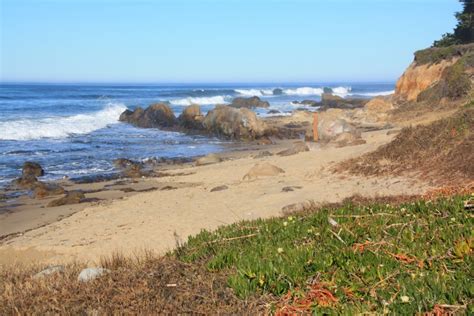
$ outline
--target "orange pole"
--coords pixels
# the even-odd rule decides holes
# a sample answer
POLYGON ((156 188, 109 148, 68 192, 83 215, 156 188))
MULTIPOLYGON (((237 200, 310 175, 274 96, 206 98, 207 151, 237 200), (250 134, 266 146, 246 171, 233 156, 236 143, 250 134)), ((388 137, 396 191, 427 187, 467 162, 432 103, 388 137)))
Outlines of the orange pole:
POLYGON ((313 138, 314 142, 317 142, 319 137, 318 134, 318 114, 319 113, 315 112, 313 114, 313 138))

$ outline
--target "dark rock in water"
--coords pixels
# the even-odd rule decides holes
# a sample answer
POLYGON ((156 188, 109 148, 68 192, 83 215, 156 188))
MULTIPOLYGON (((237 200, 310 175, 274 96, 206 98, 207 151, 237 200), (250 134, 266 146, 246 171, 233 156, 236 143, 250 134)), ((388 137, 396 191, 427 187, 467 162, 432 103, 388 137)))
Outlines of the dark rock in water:
POLYGON ((199 105, 191 105, 185 108, 185 109, 180 116, 179 115, 178 121, 180 125, 181 126, 187 129, 196 130, 200 130, 203 128, 202 123, 203 119, 204 121, 204 116, 202 115, 201 110, 199 105))
POLYGON ((51 196, 58 195, 66 193, 65 192, 64 188, 56 184, 52 183, 46 183, 38 181, 36 185, 35 185, 32 193, 32 197, 39 199, 51 196))
POLYGON ((44 171, 41 166, 41 165, 35 162, 25 162, 22 169, 22 177, 29 176, 39 177, 44 175, 44 171))
POLYGON ((282 113, 278 110, 275 110, 273 109, 269 111, 268 110, 267 114, 275 114, 282 113))
POLYGON ((267 108, 271 105, 267 101, 263 101, 258 97, 254 96, 252 97, 246 98, 242 97, 238 97, 234 98, 230 106, 236 108, 254 108, 256 107, 267 108))
POLYGON ((120 121, 129 123, 138 127, 149 128, 157 128, 161 127, 168 128, 175 126, 177 121, 172 110, 167 104, 162 103, 158 103, 149 106, 148 108, 144 110, 139 107, 134 111, 126 110, 121 114, 119 119, 120 121))
POLYGON ((324 87, 323 90, 324 93, 327 93, 332 94, 333 92, 333 90, 332 89, 328 87, 324 87))
POLYGON ((277 89, 273 89, 273 95, 281 95, 283 94, 283 90, 280 88, 275 88, 277 89))
POLYGON ((71 191, 66 193, 66 196, 62 197, 63 198, 56 199, 48 203, 47 207, 53 207, 65 205, 76 204, 81 203, 85 198, 85 196, 83 192, 79 191, 71 191))
POLYGON ((123 158, 118 158, 113 161, 113 165, 118 169, 125 169, 133 165, 135 165, 138 163, 129 159, 123 158))
POLYGON ((350 109, 363 107, 368 101, 369 100, 364 99, 348 98, 344 98, 334 95, 327 93, 323 93, 322 95, 322 99, 319 105, 322 105, 323 109, 332 108, 350 109))
POLYGON ((246 108, 237 109, 226 105, 218 105, 213 110, 209 111, 204 120, 203 125, 207 132, 210 134, 223 137, 236 139, 249 140, 260 138, 267 135, 271 132, 266 123, 258 119, 255 113, 246 108))
POLYGON ((211 189, 210 192, 216 192, 226 190, 228 189, 228 186, 224 185, 220 186, 218 186, 211 189))

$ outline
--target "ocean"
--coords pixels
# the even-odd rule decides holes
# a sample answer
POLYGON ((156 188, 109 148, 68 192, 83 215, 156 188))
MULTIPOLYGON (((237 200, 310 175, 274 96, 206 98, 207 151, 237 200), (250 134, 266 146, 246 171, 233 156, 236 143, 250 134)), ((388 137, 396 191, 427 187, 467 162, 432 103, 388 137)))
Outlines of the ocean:
POLYGON ((200 136, 194 136, 154 129, 140 129, 118 121, 120 114, 126 109, 133 109, 138 106, 144 107, 157 102, 168 102, 177 116, 190 104, 200 104, 204 114, 218 104, 229 103, 236 96, 258 96, 272 105, 267 109, 256 109, 257 115, 263 117, 276 114, 267 114, 272 109, 280 111, 282 115, 288 115, 295 109, 305 107, 292 102, 308 99, 319 100, 325 87, 331 88, 334 94, 344 97, 355 97, 366 98, 393 93, 395 83, 323 83, 321 84, 305 84, 185 85, 124 85, 44 84, 0 84, 0 188, 21 174, 22 164, 26 161, 35 161, 40 163, 46 171, 45 180, 53 180, 67 176, 73 179, 84 177, 106 176, 115 174, 112 161, 117 158, 127 158, 141 161, 152 158, 174 158, 193 157, 223 150, 231 145, 229 141, 200 136))

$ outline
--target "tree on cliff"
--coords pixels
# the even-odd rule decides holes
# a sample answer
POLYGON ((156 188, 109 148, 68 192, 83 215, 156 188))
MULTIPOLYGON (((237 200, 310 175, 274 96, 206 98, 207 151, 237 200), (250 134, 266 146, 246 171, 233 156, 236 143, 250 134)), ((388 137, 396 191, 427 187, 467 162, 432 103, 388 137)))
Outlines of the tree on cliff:
POLYGON ((444 34, 440 40, 434 42, 433 47, 441 47, 453 45, 458 44, 465 44, 474 42, 474 0, 459 0, 463 5, 463 11, 455 14, 458 23, 453 33, 448 33, 444 34))

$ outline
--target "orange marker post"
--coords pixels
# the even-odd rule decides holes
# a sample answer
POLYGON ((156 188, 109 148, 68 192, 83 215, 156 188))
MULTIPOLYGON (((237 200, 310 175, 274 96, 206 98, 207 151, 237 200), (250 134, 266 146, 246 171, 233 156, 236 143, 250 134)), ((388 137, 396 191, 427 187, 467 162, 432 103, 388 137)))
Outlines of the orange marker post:
POLYGON ((318 134, 318 114, 319 113, 315 112, 313 114, 313 138, 314 142, 317 142, 319 137, 318 134))

